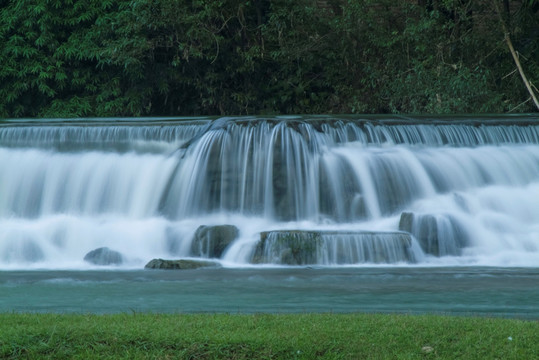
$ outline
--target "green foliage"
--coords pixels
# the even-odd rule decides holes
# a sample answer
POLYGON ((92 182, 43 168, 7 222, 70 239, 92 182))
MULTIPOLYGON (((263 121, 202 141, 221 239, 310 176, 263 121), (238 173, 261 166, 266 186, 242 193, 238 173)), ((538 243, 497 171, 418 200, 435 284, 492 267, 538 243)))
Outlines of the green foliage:
MULTIPOLYGON (((533 111, 527 94, 503 41, 503 35, 490 0, 445 0, 396 2, 391 0, 331 0, 325 1, 241 0, 93 0, 81 1, 59 0, 3 0, 0 10, 0 117, 58 117, 247 114, 283 113, 436 113, 533 111)), ((539 84, 539 26, 537 20, 539 5, 538 1, 526 1, 512 7, 507 15, 513 40, 530 81, 539 84)))

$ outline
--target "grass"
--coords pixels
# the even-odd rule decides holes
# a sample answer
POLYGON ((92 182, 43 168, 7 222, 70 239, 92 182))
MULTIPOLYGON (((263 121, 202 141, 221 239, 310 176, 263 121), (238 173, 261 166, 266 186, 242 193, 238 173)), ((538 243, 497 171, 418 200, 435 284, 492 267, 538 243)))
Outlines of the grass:
POLYGON ((106 315, 23 314, 5 313, 0 315, 0 359, 86 359, 90 358, 111 359, 355 359, 539 359, 539 322, 496 318, 456 317, 432 315, 332 314, 297 314, 293 315, 269 314, 241 315, 217 314, 157 314, 141 313, 106 315))

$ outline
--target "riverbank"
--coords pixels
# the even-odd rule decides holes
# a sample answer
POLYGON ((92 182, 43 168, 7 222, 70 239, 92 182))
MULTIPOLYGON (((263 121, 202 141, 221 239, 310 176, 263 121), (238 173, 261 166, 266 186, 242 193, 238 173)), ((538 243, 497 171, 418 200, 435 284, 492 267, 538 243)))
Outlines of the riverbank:
POLYGON ((42 359, 75 358, 108 358, 253 359, 365 359, 401 358, 530 359, 538 357, 537 333, 539 333, 539 322, 509 319, 428 315, 336 314, 157 314, 132 312, 112 315, 6 313, 0 314, 0 358, 38 358, 42 359))

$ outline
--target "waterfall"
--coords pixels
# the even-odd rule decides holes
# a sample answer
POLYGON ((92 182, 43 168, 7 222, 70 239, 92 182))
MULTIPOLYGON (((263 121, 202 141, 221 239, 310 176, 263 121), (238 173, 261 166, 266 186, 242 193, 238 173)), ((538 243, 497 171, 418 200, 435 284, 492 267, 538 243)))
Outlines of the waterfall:
POLYGON ((112 267, 139 268, 153 258, 214 257, 226 266, 304 265, 347 266, 380 264, 536 266, 539 262, 539 126, 534 117, 429 119, 325 117, 300 117, 197 119, 87 119, 63 121, 35 121, 13 120, 0 122, 0 268, 86 268, 96 266, 83 260, 88 252, 104 247, 121 254, 123 262, 112 267), (200 226, 234 226, 233 237, 222 236, 204 240, 219 247, 220 251, 193 251, 200 226), (297 247, 311 250, 294 252, 293 261, 287 254, 297 247))

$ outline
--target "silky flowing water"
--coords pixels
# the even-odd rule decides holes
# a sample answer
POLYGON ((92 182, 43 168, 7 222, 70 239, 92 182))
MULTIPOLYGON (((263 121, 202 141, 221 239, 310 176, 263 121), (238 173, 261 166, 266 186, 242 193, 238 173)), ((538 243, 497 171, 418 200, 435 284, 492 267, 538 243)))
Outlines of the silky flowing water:
POLYGON ((486 313, 537 318, 539 314, 539 179, 539 119, 533 116, 428 118, 374 117, 289 117, 261 118, 84 119, 80 120, 9 120, 0 123, 0 311, 118 312, 123 311, 220 311, 231 312, 372 311, 486 313), (222 268, 167 272, 142 269, 153 258, 213 260, 222 268), (225 225, 235 228, 235 237, 219 247, 209 239, 197 244, 197 230, 225 225), (122 260, 104 265, 84 260, 87 253, 106 246, 122 260))

